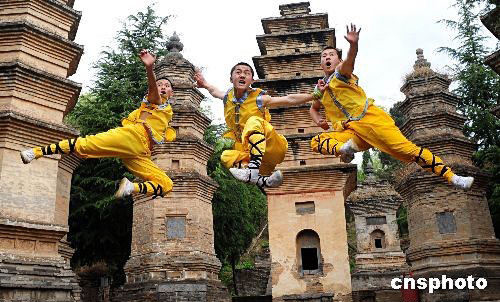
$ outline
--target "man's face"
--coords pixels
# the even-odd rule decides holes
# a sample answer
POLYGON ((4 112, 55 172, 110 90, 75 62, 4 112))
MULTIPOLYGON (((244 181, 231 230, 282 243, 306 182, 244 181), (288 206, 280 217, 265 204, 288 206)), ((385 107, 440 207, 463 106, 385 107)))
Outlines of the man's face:
POLYGON ((173 95, 173 91, 172 87, 170 83, 167 79, 159 79, 161 80, 157 80, 156 82, 160 96, 164 98, 169 98, 173 95))
POLYGON ((341 61, 335 49, 327 49, 322 52, 321 57, 321 66, 325 74, 328 75, 332 74, 337 66, 341 61))
POLYGON ((233 71, 231 75, 231 81, 235 89, 243 90, 247 90, 254 81, 253 80, 252 72, 250 68, 251 67, 249 67, 245 65, 237 65, 233 71))

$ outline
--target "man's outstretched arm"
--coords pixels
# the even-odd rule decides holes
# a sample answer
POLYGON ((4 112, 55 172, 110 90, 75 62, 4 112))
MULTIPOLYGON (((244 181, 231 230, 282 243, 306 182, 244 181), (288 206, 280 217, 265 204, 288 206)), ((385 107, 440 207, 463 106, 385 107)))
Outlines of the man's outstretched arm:
POLYGON ((347 35, 346 33, 345 39, 349 42, 350 46, 347 55, 346 59, 339 65, 338 70, 342 75, 349 77, 352 75, 354 69, 355 61, 357 55, 358 49, 359 34, 362 29, 356 30, 356 26, 351 23, 350 29, 346 25, 347 31, 347 35))
POLYGON ((322 106, 320 101, 319 100, 315 100, 312 104, 310 108, 310 115, 314 123, 320 127, 325 130, 328 130, 329 128, 328 122, 324 119, 322 117, 320 112, 321 106, 322 106))
POLYGON ((278 97, 272 97, 268 95, 264 95, 263 98, 263 104, 264 106, 269 108, 280 107, 280 106, 285 107, 299 105, 306 103, 312 100, 313 96, 310 94, 291 94, 286 96, 278 97))
POLYGON ((148 83, 148 101, 154 104, 161 105, 161 99, 156 82, 156 78, 153 69, 156 58, 154 55, 143 49, 139 55, 141 60, 145 66, 147 75, 148 83))
POLYGON ((225 95, 225 93, 214 86, 208 83, 203 76, 200 70, 198 68, 195 73, 194 78, 196 82, 196 86, 199 88, 203 88, 207 89, 210 94, 214 97, 223 100, 225 95))

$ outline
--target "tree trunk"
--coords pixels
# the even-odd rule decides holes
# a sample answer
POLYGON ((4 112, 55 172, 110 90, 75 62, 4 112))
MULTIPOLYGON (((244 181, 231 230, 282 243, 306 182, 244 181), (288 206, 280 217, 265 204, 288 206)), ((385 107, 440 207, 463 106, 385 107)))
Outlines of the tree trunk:
POLYGON ((236 282, 236 263, 235 259, 231 258, 232 277, 233 285, 235 296, 238 296, 238 292, 236 282))

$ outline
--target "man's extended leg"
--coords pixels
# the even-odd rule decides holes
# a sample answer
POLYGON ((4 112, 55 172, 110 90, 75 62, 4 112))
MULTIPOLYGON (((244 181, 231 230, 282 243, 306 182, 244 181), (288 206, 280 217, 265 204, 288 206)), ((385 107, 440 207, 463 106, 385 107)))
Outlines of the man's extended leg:
POLYGON ((354 130, 358 136, 370 144, 382 151, 402 161, 409 162, 415 162, 425 169, 445 178, 449 182, 462 189, 469 189, 473 181, 473 177, 464 177, 455 175, 449 167, 445 165, 441 159, 433 154, 427 149, 417 146, 406 138, 395 124, 392 118, 385 112, 381 109, 375 106, 371 106, 363 119, 359 121, 349 123, 348 128, 354 130))
POLYGON ((150 160, 150 152, 148 138, 146 131, 141 124, 117 128, 105 132, 76 139, 64 140, 58 143, 42 147, 38 147, 24 151, 20 154, 24 162, 23 153, 29 152, 33 154, 33 158, 38 158, 45 155, 60 154, 68 154, 74 152, 78 157, 85 158, 91 158, 114 157, 121 158, 126 167, 135 175, 145 181, 141 183, 132 183, 127 178, 122 179, 120 186, 115 196, 119 198, 135 192, 156 196, 162 196, 172 190, 172 182, 169 177, 150 160))
POLYGON ((37 147, 30 149, 21 152, 21 158, 25 164, 29 163, 34 159, 49 155, 58 154, 68 154, 73 153, 81 158, 89 158, 118 157, 123 158, 150 155, 148 139, 146 131, 141 124, 131 126, 116 128, 94 135, 89 135, 83 138, 67 139, 54 144, 41 147, 37 147))
POLYGON ((123 178, 119 188, 115 194, 115 197, 120 198, 135 193, 142 193, 155 198, 159 196, 163 197, 166 194, 171 191, 173 187, 173 183, 163 170, 162 170, 148 157, 140 157, 136 158, 121 159, 128 170, 143 181, 131 183, 127 178, 123 178))

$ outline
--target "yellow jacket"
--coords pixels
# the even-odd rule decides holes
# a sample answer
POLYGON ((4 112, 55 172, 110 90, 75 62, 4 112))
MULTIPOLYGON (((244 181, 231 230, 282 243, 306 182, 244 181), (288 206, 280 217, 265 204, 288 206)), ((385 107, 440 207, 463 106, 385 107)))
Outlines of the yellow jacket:
POLYGON ((265 95, 266 91, 259 88, 252 88, 246 92, 239 100, 234 95, 234 88, 229 90, 224 97, 224 114, 226 123, 228 127, 228 131, 225 133, 224 137, 233 139, 238 142, 241 142, 241 135, 247 121, 250 117, 255 116, 260 117, 269 122, 271 119, 268 109, 263 106, 262 96, 265 95))
POLYGON ((148 101, 147 96, 145 96, 139 108, 131 112, 128 117, 122 120, 122 125, 125 126, 129 124, 142 123, 146 126, 152 140, 157 144, 162 144, 168 141, 174 141, 176 137, 176 133, 174 129, 168 126, 170 121, 171 121, 173 114, 172 108, 167 99, 162 99, 163 103, 160 105, 153 104, 148 101), (140 114, 144 111, 151 113, 145 121, 140 119, 140 114))
POLYGON ((322 93, 321 102, 325 109, 326 117, 334 124, 340 121, 353 120, 358 120, 362 118, 366 112, 366 109, 375 101, 367 97, 363 89, 358 84, 358 77, 354 74, 348 79, 336 71, 329 77, 325 80, 328 86, 326 90, 322 93))

